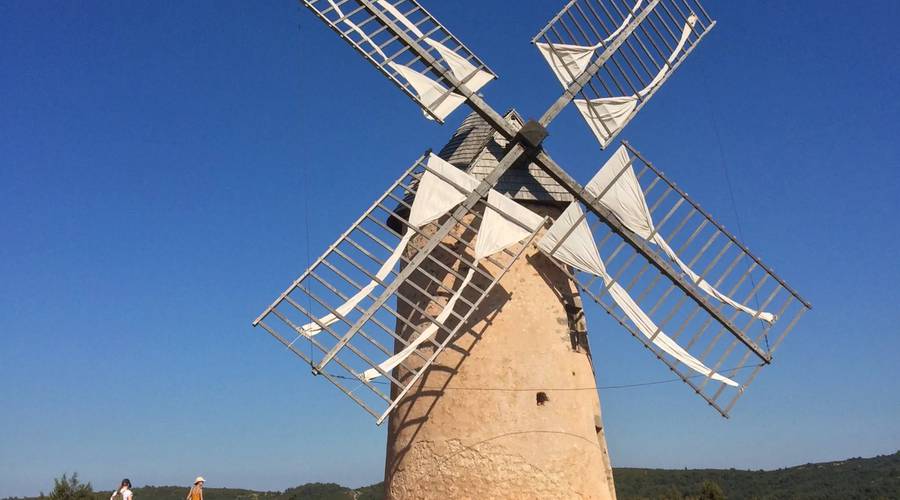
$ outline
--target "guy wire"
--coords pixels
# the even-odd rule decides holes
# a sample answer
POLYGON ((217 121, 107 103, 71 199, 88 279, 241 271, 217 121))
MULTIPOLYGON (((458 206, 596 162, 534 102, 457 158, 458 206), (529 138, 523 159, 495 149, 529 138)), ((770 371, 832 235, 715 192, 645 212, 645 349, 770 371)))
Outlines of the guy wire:
MULTIPOLYGON (((636 383, 600 386, 565 388, 549 388, 545 387, 537 388, 520 388, 484 387, 459 387, 449 388, 453 390, 484 391, 519 392, 544 391, 571 391, 592 390, 625 389, 664 384, 682 381, 683 379, 679 377, 668 379, 636 383)), ((762 363, 748 364, 723 370, 722 372, 734 371, 761 366, 762 363)), ((334 378, 358 381, 358 378, 344 375, 329 373, 328 375, 334 378)), ((701 378, 706 378, 708 375, 698 374, 683 377, 687 379, 701 378)), ((371 380, 370 383, 386 385, 391 383, 389 381, 381 380, 371 380)), ((423 386, 422 389, 438 389, 447 390, 448 388, 441 386, 423 386)))
MULTIPOLYGON (((725 152, 719 129, 718 123, 712 101, 708 75, 704 67, 701 76, 705 89, 704 96, 706 101, 709 118, 715 135, 720 161, 720 165, 722 169, 726 183, 736 224, 738 235, 742 241, 745 241, 741 221, 737 207, 736 199, 729 171, 725 152)), ((767 329, 764 328, 764 338, 766 346, 766 352, 770 351, 768 335, 767 329)), ((753 296, 757 311, 760 307, 758 295, 755 292, 753 296)), ((749 277, 751 282, 751 286, 755 289, 756 285, 754 276, 750 273, 749 277)))
MULTIPOLYGON (((302 193, 303 201, 305 242, 306 264, 306 270, 311 266, 310 225, 310 206, 309 202, 311 177, 309 167, 307 162, 303 162, 301 169, 301 177, 303 181, 302 193)), ((308 356, 310 368, 314 368, 313 357, 313 346, 311 336, 307 336, 308 349, 309 355, 308 356)), ((297 86, 300 97, 301 116, 303 116, 303 92, 302 85, 303 79, 300 78, 297 86)), ((307 293, 305 293, 307 300, 307 311, 312 311, 311 296, 307 288, 307 293)), ((298 48, 301 61, 303 57, 303 43, 300 43, 298 48)), ((302 39, 302 25, 298 22, 297 26, 298 32, 302 39)))

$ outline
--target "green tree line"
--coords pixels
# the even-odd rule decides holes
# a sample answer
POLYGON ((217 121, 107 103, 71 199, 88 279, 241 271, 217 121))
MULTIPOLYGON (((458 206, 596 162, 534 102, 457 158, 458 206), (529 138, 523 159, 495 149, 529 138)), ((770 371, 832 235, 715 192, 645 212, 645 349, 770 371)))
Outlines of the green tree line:
MULTIPOLYGON (((877 500, 900 499, 900 452, 889 455, 813 464, 767 471, 753 471, 729 469, 677 470, 626 468, 613 469, 618 500, 769 500, 796 499, 877 500)), ((204 500, 379 500, 383 498, 382 483, 355 489, 332 483, 309 483, 282 491, 258 491, 229 488, 204 488, 204 500)), ((11 500, 108 500, 112 491, 95 492, 90 483, 81 483, 76 474, 64 474, 54 481, 50 494, 26 499, 4 499, 11 500)), ((133 488, 134 500, 183 500, 189 488, 182 486, 144 486, 133 488)))

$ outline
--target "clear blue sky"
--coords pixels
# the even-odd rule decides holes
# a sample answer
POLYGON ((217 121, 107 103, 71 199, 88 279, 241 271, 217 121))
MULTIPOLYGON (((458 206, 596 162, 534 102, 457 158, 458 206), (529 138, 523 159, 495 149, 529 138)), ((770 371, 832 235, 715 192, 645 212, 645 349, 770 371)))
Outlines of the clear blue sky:
MULTIPOLYGON (((425 122, 412 104, 296 2, 53 2, 17 0, 0 5, 0 497, 48 491, 53 477, 74 470, 104 490, 126 475, 137 484, 188 484, 199 472, 213 485, 279 489, 309 481, 334 481, 355 486, 381 480, 385 433, 361 410, 249 323, 305 267, 307 245, 316 256, 392 179, 427 147, 441 147, 466 112, 458 110, 443 127, 425 122)), ((898 75, 900 2, 881 0, 860 9, 852 2, 810 0, 790 2, 706 2, 719 25, 623 134, 729 228, 737 225, 722 167, 726 161, 746 243, 815 305, 727 421, 718 416, 680 383, 600 392, 615 466, 765 468, 897 451, 900 446, 900 309, 897 214, 900 207, 900 93, 898 75)), ((563 1, 427 1, 427 6, 502 76, 483 91, 499 110, 515 105, 526 116, 536 116, 558 95, 558 84, 528 40, 563 1)), ((590 323, 600 386, 670 379, 670 374, 624 332, 596 317, 590 323)), ((552 125, 547 149, 583 183, 606 158, 573 110, 552 125)))

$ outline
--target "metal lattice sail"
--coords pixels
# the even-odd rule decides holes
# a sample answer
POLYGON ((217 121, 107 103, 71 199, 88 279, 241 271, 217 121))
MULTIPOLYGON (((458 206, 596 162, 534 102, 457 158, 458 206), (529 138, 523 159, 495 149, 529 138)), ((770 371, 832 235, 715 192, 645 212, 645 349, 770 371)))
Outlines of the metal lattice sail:
MULTIPOLYGON (((562 85, 572 96, 574 104, 603 148, 609 145, 621 131, 649 100, 715 24, 699 3, 677 0, 637 1, 631 6, 613 1, 577 0, 568 3, 532 40, 562 85), (603 64, 593 60, 596 53, 615 46, 615 51, 603 64), (624 38, 618 36, 635 21, 639 23, 631 35, 624 38)), ((562 96, 561 102, 568 102, 569 96, 562 96)))
POLYGON ((502 154, 491 171, 474 178, 429 154, 418 161, 255 321, 382 422, 443 350, 458 336, 475 317, 490 314, 486 300, 512 264, 534 243, 617 321, 724 417, 810 305, 630 145, 625 142, 585 186, 573 179, 542 147, 548 124, 571 102, 605 149, 668 79, 715 24, 700 3, 694 0, 572 0, 532 40, 565 91, 538 119, 518 127, 499 114, 476 93, 496 75, 415 0, 306 0, 302 2, 420 106, 427 117, 440 122, 465 102, 504 142, 502 154), (549 228, 541 217, 494 190, 505 173, 523 160, 537 167, 573 200, 549 228), (439 199, 446 203, 419 217, 420 205, 439 199), (304 352, 299 344, 309 342, 314 352, 304 352), (388 381, 390 390, 375 384, 388 381))
POLYGON ((314 0, 302 2, 422 108, 427 118, 443 123, 444 118, 461 105, 470 96, 496 77, 491 70, 416 1, 393 2, 386 0, 359 2, 352 0, 314 0), (416 45, 420 51, 410 50, 412 44, 416 45))
POLYGON ((721 414, 725 417, 761 368, 772 360, 772 354, 810 305, 778 277, 731 234, 627 143, 623 144, 585 187, 596 204, 586 215, 576 201, 539 243, 540 248, 566 265, 584 293, 603 308, 721 414), (616 231, 627 231, 641 238, 638 244, 631 244, 616 231), (611 217, 613 224, 604 224, 604 217, 611 217))
POLYGON ((476 187, 479 181, 429 152, 408 169, 354 224, 253 322, 271 334, 381 422, 466 323, 547 220, 492 190, 477 199, 473 208, 460 215, 446 215, 476 187), (427 243, 439 220, 452 225, 449 242, 427 243), (400 280, 398 268, 414 271, 400 280), (396 390, 381 384, 387 380, 396 390), (307 342, 314 348, 304 352, 307 342))

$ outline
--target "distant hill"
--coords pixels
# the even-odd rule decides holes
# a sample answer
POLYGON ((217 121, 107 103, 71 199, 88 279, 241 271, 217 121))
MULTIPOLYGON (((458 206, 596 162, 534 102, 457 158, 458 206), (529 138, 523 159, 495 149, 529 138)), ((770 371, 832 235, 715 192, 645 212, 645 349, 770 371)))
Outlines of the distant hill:
MULTIPOLYGON (((805 465, 769 471, 752 471, 729 469, 676 470, 654 469, 618 468, 614 470, 618 500, 711 500, 722 497, 711 496, 704 488, 704 482, 715 483, 729 500, 833 499, 838 500, 900 500, 900 451, 894 454, 869 458, 856 458, 840 461, 805 465)), ((204 500, 379 500, 383 498, 382 483, 355 489, 351 489, 332 483, 309 483, 282 491, 268 492, 226 488, 204 488, 204 500)), ((135 500, 184 500, 188 488, 169 486, 146 486, 134 489, 135 500)), ((108 500, 108 492, 96 494, 96 500, 108 500)), ((3 499, 8 500, 39 500, 39 496, 25 499, 3 499)))
POLYGON ((696 495, 704 481, 710 481, 719 485, 729 500, 758 499, 808 499, 873 500, 877 499, 894 500, 900 499, 900 453, 870 458, 856 458, 840 461, 804 465, 769 471, 750 471, 730 469, 682 470, 620 468, 613 470, 619 500, 666 499, 679 499, 686 495, 696 495))

